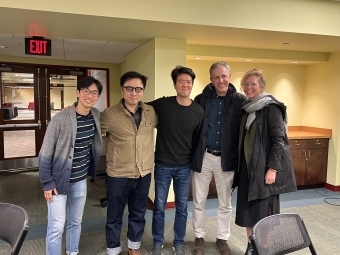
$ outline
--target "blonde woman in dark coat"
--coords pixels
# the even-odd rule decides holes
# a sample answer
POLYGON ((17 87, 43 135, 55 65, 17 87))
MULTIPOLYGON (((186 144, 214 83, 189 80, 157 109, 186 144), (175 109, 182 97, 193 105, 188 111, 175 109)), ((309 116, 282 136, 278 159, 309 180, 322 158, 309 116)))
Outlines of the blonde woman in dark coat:
POLYGON ((265 80, 263 74, 258 69, 252 69, 245 74, 241 81, 241 87, 248 99, 243 104, 242 109, 244 112, 241 124, 239 143, 239 161, 237 175, 234 186, 238 186, 236 217, 235 223, 240 226, 246 228, 248 239, 248 246, 245 255, 255 254, 248 238, 252 235, 252 227, 260 220, 270 215, 276 214, 280 213, 280 207, 279 194, 296 191, 296 185, 294 172, 287 135, 287 129, 286 106, 280 102, 273 96, 264 92, 265 86, 265 80))

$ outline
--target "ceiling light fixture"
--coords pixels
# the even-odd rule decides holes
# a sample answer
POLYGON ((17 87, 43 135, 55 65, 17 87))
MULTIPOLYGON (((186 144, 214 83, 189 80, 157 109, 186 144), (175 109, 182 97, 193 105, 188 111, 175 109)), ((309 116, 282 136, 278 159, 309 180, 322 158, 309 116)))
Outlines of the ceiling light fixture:
POLYGON ((8 48, 10 47, 0 45, 0 49, 8 48))
POLYGON ((196 57, 193 59, 197 60, 201 60, 203 58, 201 57, 196 57))
POLYGON ((252 60, 251 59, 247 59, 244 61, 248 62, 252 62, 252 60))
POLYGON ((300 62, 294 61, 290 63, 294 64, 298 64, 300 62))

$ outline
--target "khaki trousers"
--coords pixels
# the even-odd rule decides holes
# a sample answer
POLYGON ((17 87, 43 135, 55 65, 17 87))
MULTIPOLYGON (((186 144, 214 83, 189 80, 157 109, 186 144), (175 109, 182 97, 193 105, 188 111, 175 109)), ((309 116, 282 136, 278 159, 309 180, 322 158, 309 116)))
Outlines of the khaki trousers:
POLYGON ((206 233, 205 228, 205 207, 210 183, 213 175, 214 175, 218 197, 219 204, 217 218, 218 218, 217 227, 217 238, 219 239, 228 240, 230 235, 230 222, 232 214, 231 197, 232 191, 231 191, 234 175, 234 171, 223 172, 221 166, 221 157, 210 154, 205 151, 201 173, 195 172, 193 170, 192 179, 193 209, 192 216, 194 234, 196 238, 204 238, 206 233))

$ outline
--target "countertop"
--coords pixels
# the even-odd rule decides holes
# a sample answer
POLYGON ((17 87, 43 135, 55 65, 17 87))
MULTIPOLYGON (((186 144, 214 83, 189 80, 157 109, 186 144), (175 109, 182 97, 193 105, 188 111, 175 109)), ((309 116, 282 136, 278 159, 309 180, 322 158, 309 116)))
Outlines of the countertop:
POLYGON ((328 138, 328 139, 332 138, 332 130, 330 129, 319 128, 302 126, 289 126, 288 129, 288 138, 291 139, 309 139, 324 138, 328 138))

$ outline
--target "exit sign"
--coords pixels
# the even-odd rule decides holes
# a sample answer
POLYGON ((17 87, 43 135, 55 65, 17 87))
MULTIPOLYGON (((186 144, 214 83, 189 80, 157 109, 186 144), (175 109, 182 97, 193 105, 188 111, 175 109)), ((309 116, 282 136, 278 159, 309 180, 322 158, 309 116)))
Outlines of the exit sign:
POLYGON ((38 55, 47 56, 51 56, 51 40, 42 38, 40 37, 35 37, 31 38, 25 38, 25 54, 32 55, 38 55))

